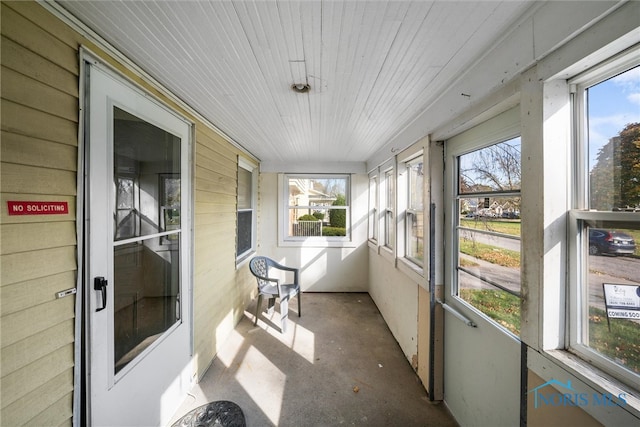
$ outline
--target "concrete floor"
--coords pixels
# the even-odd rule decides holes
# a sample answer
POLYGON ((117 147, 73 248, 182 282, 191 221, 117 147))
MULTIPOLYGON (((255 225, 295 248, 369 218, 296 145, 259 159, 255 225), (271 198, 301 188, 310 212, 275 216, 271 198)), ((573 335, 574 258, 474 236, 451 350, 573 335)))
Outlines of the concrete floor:
POLYGON ((248 427, 281 426, 327 426, 350 425, 385 426, 457 426, 444 404, 430 403, 425 390, 385 323, 377 308, 367 293, 307 293, 302 295, 302 317, 297 317, 297 300, 290 302, 288 332, 280 334, 278 304, 273 316, 261 313, 257 327, 253 325, 255 301, 248 307, 244 317, 226 342, 202 380, 193 390, 174 417, 174 421, 192 409, 212 401, 229 400, 242 407, 248 427))

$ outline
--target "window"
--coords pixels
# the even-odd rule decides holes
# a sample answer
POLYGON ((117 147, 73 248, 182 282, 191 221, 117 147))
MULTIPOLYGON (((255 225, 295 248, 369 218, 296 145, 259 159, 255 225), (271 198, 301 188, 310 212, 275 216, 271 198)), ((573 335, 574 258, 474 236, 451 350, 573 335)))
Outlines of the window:
POLYGON ((384 175, 384 218, 383 222, 384 232, 384 246, 392 251, 395 244, 395 218, 394 214, 395 192, 395 185, 394 168, 385 170, 384 175))
POLYGON ((237 262, 244 260, 255 251, 255 232, 256 228, 255 201, 255 192, 257 185, 257 168, 239 157, 238 167, 237 188, 237 231, 236 252, 237 262))
POLYGON ((457 157, 457 217, 453 220, 457 233, 457 285, 456 296, 494 320, 498 325, 516 335, 520 332, 521 281, 520 277, 521 227, 520 212, 521 194, 521 180, 520 137, 488 146, 457 157))
POLYGON ((368 237, 371 242, 377 243, 378 239, 378 177, 377 173, 370 175, 369 180, 369 204, 368 227, 368 237))
MULTIPOLYGON (((181 198, 180 189, 181 183, 179 174, 161 174, 160 177, 160 216, 160 224, 162 230, 169 231, 181 228, 180 204, 181 198)), ((161 244, 169 244, 177 240, 177 235, 166 235, 161 240, 161 244)))
POLYGON ((640 90, 640 69, 636 55, 635 63, 629 61, 629 56, 615 58, 602 67, 588 71, 570 82, 575 89, 574 102, 576 136, 573 208, 570 213, 570 285, 570 349, 620 380, 636 387, 640 386, 640 114, 637 95, 640 90))
POLYGON ((407 202, 405 224, 405 257, 412 262, 422 267, 424 263, 424 206, 423 204, 424 182, 423 157, 422 155, 406 162, 407 180, 407 202))
POLYGON ((283 199, 284 207, 282 222, 283 226, 284 241, 295 242, 337 242, 350 241, 350 175, 315 175, 299 174, 297 175, 284 175, 282 191, 284 195, 283 199))

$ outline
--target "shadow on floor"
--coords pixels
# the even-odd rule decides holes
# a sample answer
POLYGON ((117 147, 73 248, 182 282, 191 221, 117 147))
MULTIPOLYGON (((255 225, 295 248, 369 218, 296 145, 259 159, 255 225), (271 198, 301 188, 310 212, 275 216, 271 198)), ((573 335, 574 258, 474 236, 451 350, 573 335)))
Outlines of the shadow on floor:
POLYGON ((297 316, 295 303, 290 305, 288 333, 280 334, 278 304, 273 315, 261 314, 257 326, 253 326, 255 301, 248 307, 244 317, 224 344, 208 371, 175 415, 175 420, 193 408, 215 400, 228 400, 236 403, 243 409, 248 427, 279 426, 327 426, 350 425, 385 426, 457 426, 444 405, 430 402, 425 390, 401 350, 369 295, 365 293, 304 293, 302 297, 302 318, 297 316))

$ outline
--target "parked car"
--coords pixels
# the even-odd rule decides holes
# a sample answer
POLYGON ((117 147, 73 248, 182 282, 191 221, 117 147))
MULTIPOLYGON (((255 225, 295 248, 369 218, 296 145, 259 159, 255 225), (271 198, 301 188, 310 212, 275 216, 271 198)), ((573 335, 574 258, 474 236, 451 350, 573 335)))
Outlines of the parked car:
POLYGON ((619 231, 599 229, 589 229, 589 254, 592 255, 602 254, 623 255, 634 254, 636 247, 633 237, 628 234, 619 231))
POLYGON ((503 212, 501 216, 503 217, 501 218, 512 219, 520 219, 520 215, 515 212, 503 212))

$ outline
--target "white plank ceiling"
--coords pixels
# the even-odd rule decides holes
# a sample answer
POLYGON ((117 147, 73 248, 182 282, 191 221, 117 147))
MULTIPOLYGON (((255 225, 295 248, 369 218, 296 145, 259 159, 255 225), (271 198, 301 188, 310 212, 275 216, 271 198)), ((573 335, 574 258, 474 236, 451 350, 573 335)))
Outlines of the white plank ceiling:
POLYGON ((336 0, 270 1, 58 1, 61 5, 238 143, 262 160, 277 162, 364 162, 411 123, 515 24, 531 5, 529 1, 342 1, 336 0), (294 93, 290 87, 295 83, 309 84, 311 88, 307 94, 294 93))

